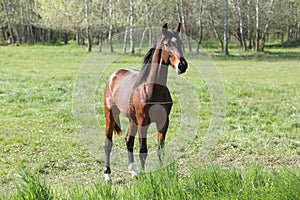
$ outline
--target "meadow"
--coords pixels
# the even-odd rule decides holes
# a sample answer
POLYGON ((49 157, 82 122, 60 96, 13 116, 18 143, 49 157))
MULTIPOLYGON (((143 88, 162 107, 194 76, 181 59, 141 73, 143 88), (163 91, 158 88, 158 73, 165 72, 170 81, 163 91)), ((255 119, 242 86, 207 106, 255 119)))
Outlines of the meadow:
MULTIPOLYGON (((124 136, 114 137, 115 143, 114 147, 120 149, 122 160, 118 160, 114 165, 111 184, 105 183, 103 175, 104 163, 89 146, 89 135, 82 137, 80 122, 88 123, 104 135, 104 124, 102 94, 106 79, 111 72, 119 68, 139 68, 143 57, 127 55, 114 55, 96 52, 86 53, 84 49, 70 44, 65 46, 14 46, 0 47, 0 199, 300 199, 300 79, 300 48, 285 48, 269 45, 264 53, 243 52, 239 50, 232 51, 230 56, 222 56, 215 48, 206 48, 210 56, 205 54, 209 66, 215 67, 224 95, 219 102, 214 100, 209 83, 214 81, 213 77, 209 80, 205 79, 205 71, 199 71, 196 65, 201 57, 187 52, 186 55, 191 64, 187 73, 180 77, 170 70, 168 84, 175 102, 171 117, 171 124, 167 138, 170 145, 178 136, 186 144, 180 155, 172 162, 162 169, 151 171, 140 175, 138 179, 132 180, 125 170, 126 156, 124 136), (93 87, 74 91, 85 67, 94 70, 99 74, 87 73, 92 80, 93 87), (80 94, 91 103, 89 113, 93 115, 91 121, 77 101, 80 94), (208 134, 212 123, 219 124, 211 138, 208 134), (221 115, 214 108, 215 104, 221 103, 221 115), (207 141, 211 141, 205 154, 201 154, 207 141), (93 96, 83 96, 91 88, 93 96), (192 126, 182 131, 181 124, 192 126), (183 99, 187 88, 191 93, 183 99), (213 121, 216 113, 219 121, 213 121), (84 113, 78 118, 77 111, 84 113)), ((149 129, 149 152, 155 152, 156 145, 154 128, 149 129)), ((99 135, 99 143, 96 149, 103 152, 103 144, 99 135)), ((126 133, 126 120, 122 119, 122 129, 126 133)), ((98 139, 91 141, 96 144, 98 139)))

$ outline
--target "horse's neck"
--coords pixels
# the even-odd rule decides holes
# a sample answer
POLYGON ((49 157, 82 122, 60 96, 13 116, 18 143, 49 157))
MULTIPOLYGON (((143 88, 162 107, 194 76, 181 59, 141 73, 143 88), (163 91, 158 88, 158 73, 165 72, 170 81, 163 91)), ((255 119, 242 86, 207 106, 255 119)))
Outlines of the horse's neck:
POLYGON ((148 86, 149 87, 148 92, 152 93, 155 92, 155 87, 158 86, 166 86, 168 71, 168 67, 164 63, 162 57, 162 49, 157 47, 152 58, 151 67, 149 75, 146 82, 147 82, 148 86))

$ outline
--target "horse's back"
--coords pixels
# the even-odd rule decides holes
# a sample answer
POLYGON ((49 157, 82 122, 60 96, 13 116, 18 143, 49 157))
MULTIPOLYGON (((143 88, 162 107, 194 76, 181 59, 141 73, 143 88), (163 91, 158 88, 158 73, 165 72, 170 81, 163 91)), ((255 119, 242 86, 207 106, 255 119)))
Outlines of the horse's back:
POLYGON ((116 86, 120 85, 120 83, 125 84, 127 84, 123 81, 128 81, 127 85, 128 84, 133 81, 129 81, 129 79, 134 79, 135 76, 138 72, 138 70, 128 69, 122 69, 115 71, 110 77, 107 82, 106 88, 109 88, 111 91, 112 92, 114 91, 116 86))

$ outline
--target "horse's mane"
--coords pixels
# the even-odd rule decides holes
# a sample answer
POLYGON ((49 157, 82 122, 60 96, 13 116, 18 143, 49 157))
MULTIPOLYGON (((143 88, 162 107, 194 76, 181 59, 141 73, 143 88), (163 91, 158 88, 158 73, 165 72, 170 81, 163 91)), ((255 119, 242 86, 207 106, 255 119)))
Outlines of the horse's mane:
POLYGON ((135 83, 135 86, 139 86, 141 84, 146 81, 146 80, 149 75, 152 61, 153 55, 155 51, 156 47, 152 47, 147 53, 144 58, 143 64, 140 70, 135 83))

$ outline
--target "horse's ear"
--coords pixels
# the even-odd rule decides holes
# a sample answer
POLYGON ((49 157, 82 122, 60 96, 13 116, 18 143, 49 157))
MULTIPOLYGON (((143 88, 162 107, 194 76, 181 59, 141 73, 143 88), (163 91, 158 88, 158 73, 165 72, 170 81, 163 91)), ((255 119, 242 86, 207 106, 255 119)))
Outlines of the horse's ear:
POLYGON ((180 32, 181 23, 179 23, 177 27, 176 25, 176 28, 173 30, 176 32, 180 32))
POLYGON ((162 34, 165 35, 166 35, 168 29, 168 25, 169 24, 165 23, 162 28, 162 34))

